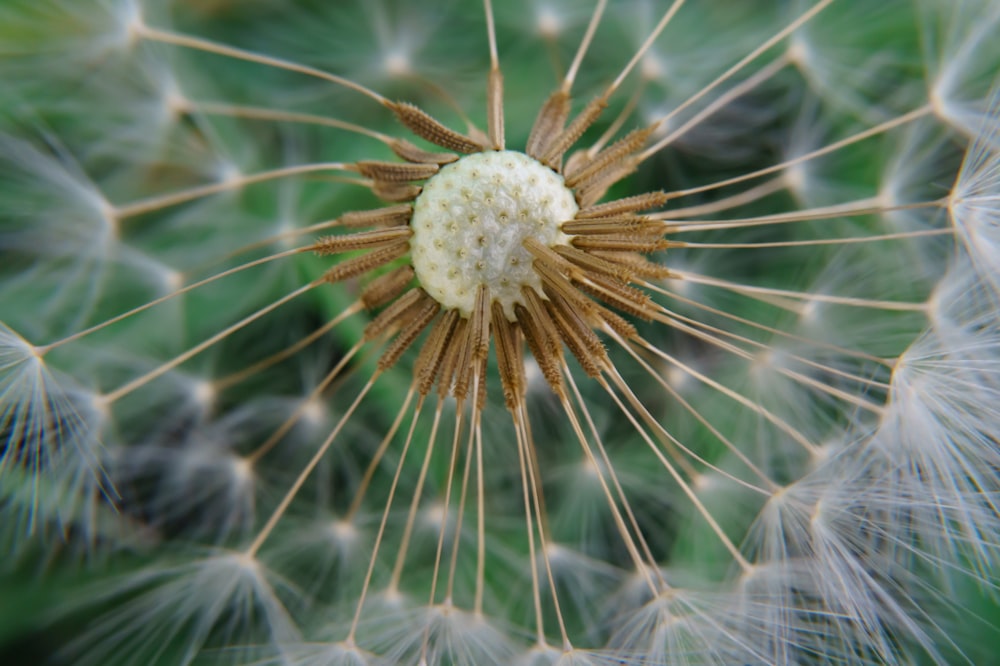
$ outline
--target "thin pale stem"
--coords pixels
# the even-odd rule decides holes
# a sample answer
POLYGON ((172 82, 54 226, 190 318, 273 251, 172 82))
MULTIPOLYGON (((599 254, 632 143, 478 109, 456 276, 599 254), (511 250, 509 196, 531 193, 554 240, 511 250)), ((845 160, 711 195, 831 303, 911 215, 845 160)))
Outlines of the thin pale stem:
POLYGON ((677 275, 681 278, 695 283, 708 285, 747 295, 763 294, 790 298, 798 300, 821 302, 863 308, 896 311, 927 312, 928 307, 927 303, 918 303, 846 297, 817 293, 771 288, 741 284, 684 271, 676 271, 677 275))
POLYGON ((443 408, 443 402, 438 399, 426 450, 410 505, 404 530, 390 581, 387 587, 390 592, 394 592, 398 590, 408 550, 409 544, 416 521, 416 515, 434 450, 437 433, 443 408))
MULTIPOLYGON (((671 234, 690 232, 762 226, 870 215, 901 211, 944 207, 944 201, 933 201, 884 206, 876 196, 834 205, 747 218, 736 218, 728 220, 689 220, 672 226, 671 234)), ((670 219, 662 214, 656 214, 657 219, 670 219)))
POLYGON ((211 102, 186 101, 181 105, 180 110, 190 113, 225 116, 249 119, 309 124, 340 129, 375 139, 387 145, 391 144, 392 138, 382 133, 372 130, 367 127, 325 116, 259 107, 211 102))
MULTIPOLYGON (((431 578, 431 583, 428 603, 432 606, 435 602, 437 583, 444 546, 445 537, 448 530, 450 503, 455 474, 458 464, 462 431, 464 427, 463 412, 457 412, 447 473, 445 483, 445 494, 442 512, 442 519, 436 547, 435 560, 431 578)), ((461 521, 457 519, 454 528, 453 540, 454 544, 458 543, 461 530, 461 521)), ((446 595, 446 604, 451 602, 450 591, 446 595)))
MULTIPOLYGON (((817 14, 831 4, 834 0, 822 0, 808 10, 780 31, 760 45, 698 92, 693 95, 660 121, 669 124, 672 119, 705 96, 783 39, 810 20, 817 14)), ((645 160, 657 151, 650 149, 640 155, 640 161, 645 160)))
MULTIPOLYGON (((756 362, 755 355, 734 345, 724 342, 716 333, 732 338, 766 351, 772 351, 771 347, 736 334, 707 325, 697 323, 693 326, 682 323, 681 319, 692 321, 687 318, 672 314, 668 317, 656 317, 656 319, 692 336, 751 363, 756 362)), ((774 370, 800 383, 811 387, 838 398, 880 416, 884 413, 883 408, 855 395, 780 366, 772 366, 774 370)), ((866 383, 865 379, 815 363, 818 369, 866 383)), ((803 360, 792 353, 788 357, 797 360, 803 360)))
POLYGON ((51 350, 87 336, 184 294, 224 278, 254 267, 280 259, 304 253, 314 251, 315 245, 306 247, 297 248, 282 252, 245 263, 189 285, 111 318, 101 323, 49 344, 35 347, 35 352, 38 356, 42 356, 51 350))
POLYGON ((165 363, 100 398, 103 405, 109 405, 126 395, 175 368, 191 358, 235 332, 290 301, 322 284, 323 280, 319 279, 305 285, 253 313, 165 363))
POLYGON ((232 373, 213 382, 213 386, 217 391, 221 391, 239 383, 261 371, 293 356, 300 351, 325 335, 347 318, 361 311, 363 307, 360 302, 356 302, 342 311, 337 316, 286 348, 243 369, 232 373))
POLYGON ((786 189, 788 182, 786 176, 778 176, 742 192, 702 204, 694 205, 654 214, 650 216, 659 219, 677 220, 687 218, 718 213, 749 204, 786 189))
MULTIPOLYGON (((236 257, 245 253, 304 235, 340 226, 342 223, 340 218, 335 218, 306 226, 284 231, 236 248, 225 254, 202 263, 186 272, 193 273, 207 270, 212 266, 236 257)), ((360 181, 353 183, 366 187, 370 187, 372 183, 370 180, 360 181)), ((317 246, 313 245, 306 248, 299 248, 298 252, 314 251, 317 246)))
MULTIPOLYGON (((520 406, 521 415, 518 424, 521 428, 522 432, 517 444, 523 449, 522 464, 527 470, 527 477, 524 482, 529 485, 533 509, 538 520, 538 533, 541 554, 553 600, 553 604, 564 650, 572 650, 572 645, 569 639, 559 600, 550 560, 545 525, 548 521, 543 518, 543 511, 541 497, 540 480, 537 476, 533 462, 537 457, 533 450, 534 444, 528 431, 525 427, 528 417, 523 401, 520 406)), ((537 559, 532 558, 532 567, 536 566, 537 559)))
POLYGON ((538 645, 543 646, 547 645, 544 629, 544 623, 542 611, 541 592, 537 566, 537 558, 535 542, 533 513, 531 499, 530 480, 527 472, 526 455, 525 447, 523 443, 523 429, 520 421, 525 417, 521 409, 510 411, 514 420, 516 440, 523 494, 526 530, 528 539, 530 568, 531 573, 536 629, 536 636, 538 645))
POLYGON ((308 409, 311 402, 320 396, 344 369, 356 353, 360 350, 364 343, 359 341, 341 359, 299 404, 293 412, 274 432, 270 437, 253 451, 246 459, 249 464, 254 465, 265 455, 273 449, 277 444, 295 425, 302 417, 308 409))
POLYGON ((618 396, 605 381, 601 380, 600 383, 607 393, 630 422, 635 430, 644 440, 658 458, 661 463, 707 523, 740 568, 744 572, 751 570, 752 566, 740 552, 699 498, 683 477, 662 454, 650 436, 618 396))
POLYGON ((562 61, 558 36, 548 31, 541 33, 541 39, 543 40, 554 74, 557 79, 561 79, 564 75, 564 71, 562 61))
POLYGON ((749 173, 708 184, 667 193, 670 198, 676 198, 713 190, 736 184, 781 171, 829 154, 846 147, 886 132, 929 115, 933 112, 933 107, 928 104, 912 111, 808 153, 784 162, 749 173))
POLYGON ((497 50, 495 19, 491 0, 484 0, 484 9, 486 17, 488 38, 491 64, 487 82, 487 130, 490 143, 495 150, 503 150, 505 146, 505 137, 503 103, 503 77, 501 72, 497 50))
POLYGON ((246 50, 221 44, 208 40, 158 29, 141 24, 135 30, 136 34, 143 39, 201 51, 240 60, 256 63, 321 79, 358 92, 385 106, 389 104, 389 100, 381 95, 351 80, 311 67, 278 58, 267 56, 246 50))
POLYGON ((597 472, 598 480, 601 485, 619 533, 632 559, 637 571, 645 580, 654 596, 658 593, 656 582, 662 590, 669 587, 663 578, 624 491, 590 414, 577 385, 570 372, 568 366, 563 363, 563 374, 586 421, 592 437, 602 457, 603 467, 599 465, 584 435, 574 411, 566 396, 562 396, 563 408, 574 427, 574 431, 588 461, 597 472), (605 469, 615 487, 615 491, 625 511, 635 537, 628 530, 603 475, 605 469), (646 562, 640 556, 635 540, 641 545, 646 562), (650 570, 656 573, 657 581, 653 581, 650 570))
POLYGON ((589 21, 588 26, 575 54, 572 62, 565 76, 561 85, 561 90, 566 93, 569 93, 574 83, 583 59, 592 42, 595 32, 599 25, 607 4, 607 0, 598 0, 594 10, 589 21))
MULTIPOLYGON (((460 450, 461 432, 463 425, 462 412, 457 412, 450 457, 445 483, 445 495, 433 569, 431 576, 431 581, 428 604, 433 607, 435 600, 439 573, 444 546, 444 542, 448 529, 451 493, 460 450)), ((421 649, 421 661, 426 663, 430 637, 430 625, 424 631, 421 649)), ((453 541, 454 549, 457 556, 457 546, 461 529, 460 515, 454 527, 453 541)), ((445 607, 450 607, 452 603, 450 588, 450 576, 449 574, 448 592, 443 603, 445 607)))
POLYGON ((358 406, 370 390, 379 376, 377 370, 369 380, 346 411, 330 434, 317 450, 306 466, 286 493, 282 500, 251 544, 244 552, 245 557, 253 558, 267 539, 311 473, 322 459, 358 406))
POLYGON ((345 641, 348 645, 354 646, 356 634, 376 563, 378 554, 385 531, 394 497, 397 490, 404 463, 414 436, 415 429, 424 403, 424 397, 420 396, 414 410, 412 419, 394 475, 385 504, 363 584, 358 600, 351 626, 345 641))
POLYGON ((399 428, 408 410, 410 404, 416 392, 415 384, 408 391, 400 410, 369 463, 348 509, 345 513, 344 520, 348 522, 352 521, 359 510, 376 471, 387 451, 392 440, 399 428))
POLYGON ((189 188, 181 191, 156 196, 114 208, 115 219, 121 220, 145 214, 210 196, 239 189, 251 185, 292 176, 323 171, 349 170, 349 165, 337 162, 331 162, 285 167, 249 175, 230 178, 220 182, 189 188))
MULTIPOLYGON (((667 315, 665 323, 695 336, 702 337, 702 333, 694 331, 692 326, 714 334, 711 338, 701 338, 714 344, 719 340, 718 336, 723 336, 741 342, 754 348, 768 352, 775 349, 769 345, 720 328, 670 310, 658 304, 659 309, 667 315)), ((782 351, 783 356, 827 373, 847 379, 866 386, 887 390, 891 387, 884 382, 880 382, 827 365, 787 351, 782 351)), ((748 360, 753 361, 752 354, 734 347, 733 352, 748 360)))
MULTIPOLYGON (((728 472, 711 463, 685 445, 657 421, 629 387, 627 382, 623 379, 616 369, 612 367, 608 374, 614 384, 641 417, 660 437, 665 439, 707 468, 743 487, 760 494, 769 497, 771 493, 728 472)), ((702 474, 696 472, 688 477, 693 478, 702 474)), ((609 385, 604 390, 611 390, 609 385)), ((605 383, 602 378, 601 383, 605 383)))
POLYGON ((927 229, 917 231, 861 236, 807 240, 795 241, 783 241, 752 243, 711 243, 685 242, 683 248, 708 249, 756 249, 789 247, 836 245, 843 245, 898 240, 925 237, 952 235, 956 232, 952 229, 927 229))
POLYGON ((893 364, 885 359, 830 343, 802 337, 774 327, 767 326, 751 319, 747 319, 683 296, 655 284, 643 281, 639 283, 644 287, 678 301, 722 317, 793 341, 823 348, 854 358, 870 361, 892 369, 893 364))
POLYGON ((760 405, 698 371, 640 337, 636 339, 641 346, 696 379, 749 409, 773 424, 799 444, 813 457, 818 451, 818 447, 796 429, 787 422, 760 405))
POLYGON ((605 97, 609 97, 621 84, 651 47, 686 0, 675 0, 661 18, 657 25, 609 87, 605 93, 605 97))
POLYGON ((697 410, 648 363, 638 354, 633 345, 613 331, 607 331, 625 351, 644 369, 651 378, 655 381, 676 401, 710 432, 735 456, 745 465, 761 480, 771 493, 781 488, 752 462, 746 454, 728 438, 719 431, 711 421, 697 410))
POLYGON ((490 56, 491 69, 499 69, 499 64, 496 35, 495 18, 491 0, 483 0, 487 27, 488 44, 490 56))
MULTIPOLYGON (((639 159, 644 159, 649 156, 656 153, 672 143, 702 122, 727 105, 765 82, 774 76, 790 62, 787 55, 782 55, 751 76, 727 91, 675 130, 671 132, 641 154, 639 159)), ((660 121, 667 122, 675 113, 671 112, 668 116, 660 121)))
MULTIPOLYGON (((881 212, 883 208, 878 197, 866 197, 861 199, 808 209, 793 210, 788 212, 741 218, 696 220, 688 219, 672 224, 671 233, 681 233, 694 231, 739 228, 784 223, 836 218, 851 215, 864 215, 881 212)), ((649 216, 658 219, 668 221, 672 219, 669 211, 663 211, 649 216)))
MULTIPOLYGON (((479 418, 474 401, 472 420, 473 424, 469 429, 467 441, 465 448, 465 460, 463 470, 462 482, 456 518, 456 538, 453 539, 450 560, 445 599, 451 601, 454 597, 454 589, 455 577, 457 572, 458 554, 461 541, 457 536, 460 532, 465 516, 465 509, 468 498, 468 488, 471 475, 472 462, 475 456, 475 420, 479 418)), ((478 392, 478 380, 475 380, 473 385, 478 392)))
POLYGON ((643 79, 617 116, 596 142, 586 149, 586 156, 591 161, 597 154, 618 132, 638 106, 639 102, 647 87, 647 80, 643 79))
POLYGON ((481 423, 480 418, 475 418, 474 423, 476 438, 477 498, 477 550, 476 583, 474 601, 474 611, 477 616, 482 614, 485 583, 485 494, 481 423))

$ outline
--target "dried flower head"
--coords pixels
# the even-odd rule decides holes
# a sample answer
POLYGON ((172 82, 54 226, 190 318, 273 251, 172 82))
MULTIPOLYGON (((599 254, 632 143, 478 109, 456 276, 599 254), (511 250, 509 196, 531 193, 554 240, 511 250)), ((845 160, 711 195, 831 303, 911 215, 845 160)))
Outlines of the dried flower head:
POLYGON ((99 575, 58 605, 60 643, 43 651, 68 663, 425 664, 860 664, 976 661, 953 621, 955 589, 989 590, 1000 546, 1000 412, 997 232, 1000 99, 990 88, 1000 52, 988 37, 1000 22, 990 2, 867 5, 856 0, 746 4, 596 0, 584 14, 569 4, 442 9, 393 2, 278 5, 125 0, 17 0, 1 10, 0 73, 12 82, 0 125, 2 293, 0 297, 0 520, 14 578, 42 553, 50 569, 99 575), (487 46, 459 57, 473 23, 487 46), (540 52, 557 71, 540 93, 540 52), (530 31, 541 51, 526 51, 520 42, 530 31))

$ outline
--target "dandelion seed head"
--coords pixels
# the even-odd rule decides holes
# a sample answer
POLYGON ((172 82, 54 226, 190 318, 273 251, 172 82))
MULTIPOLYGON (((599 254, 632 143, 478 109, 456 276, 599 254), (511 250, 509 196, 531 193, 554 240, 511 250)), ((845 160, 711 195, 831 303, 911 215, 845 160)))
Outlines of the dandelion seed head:
POLYGON ((787 188, 797 196, 803 197, 807 194, 809 186, 809 174, 805 165, 800 164, 796 164, 785 168, 782 173, 783 178, 787 188))
POLYGON ((668 365, 665 370, 665 377, 669 384, 678 391, 682 391, 687 387, 691 385, 692 381, 691 375, 682 368, 675 365, 668 365))
POLYGON ((594 485, 601 476, 601 465, 596 459, 589 457, 583 457, 579 463, 579 469, 584 480, 594 485))
POLYGON ((161 89, 160 96, 162 100, 163 108, 163 117, 165 122, 174 122, 181 117, 191 109, 191 102, 183 93, 179 84, 174 78, 165 76, 161 82, 161 89))
POLYGON ((814 326, 820 323, 823 310, 823 303, 815 299, 808 299, 798 309, 799 318, 802 323, 810 326, 814 326))
POLYGON ((795 33, 789 40, 786 52, 788 58, 799 68, 804 69, 808 68, 810 56, 810 48, 808 43, 802 33, 795 33))
POLYGON ((200 378, 192 381, 192 387, 191 394, 194 400, 203 410, 207 411, 211 409, 217 398, 217 392, 214 384, 211 380, 200 378))
MULTIPOLYGON (((997 560, 997 301, 996 109, 975 92, 985 77, 997 14, 988 3, 929 3, 954 22, 927 33, 927 58, 941 60, 922 77, 909 0, 874 13, 861 2, 733 3, 721 18, 710 3, 592 2, 592 43, 570 5, 541 0, 528 8, 485 2, 489 20, 459 4, 339 3, 259 3, 42 0, 41 45, 14 46, 42 53, 39 82, 1 61, 0 76, 38 107, 0 148, 12 188, 0 182, 0 213, 15 212, 16 233, 0 232, 17 264, 0 269, 0 312, 42 348, 0 333, 0 431, 22 441, 0 450, 0 508, 38 504, 39 521, 106 538, 83 514, 99 506, 141 523, 159 542, 127 582, 102 580, 74 664, 144 663, 221 661, 289 666, 349 664, 642 664, 943 663, 929 639, 951 640, 933 601, 965 567, 985 581, 997 560), (537 93, 547 75, 554 93, 539 109, 537 93), (973 134, 962 175, 954 179, 960 151, 973 134), (522 154, 504 148, 526 135, 522 154), (22 449, 46 463, 32 470, 22 449), (116 484, 100 487, 102 465, 116 484)), ((21 30, 0 20, 0 42, 21 30)))
POLYGON ((253 470, 254 464, 252 460, 248 458, 242 458, 238 456, 233 456, 232 463, 233 475, 239 485, 244 486, 253 483, 254 477, 254 472, 253 470))
POLYGON ((539 35, 545 38, 552 39, 558 38, 563 28, 563 21, 556 9, 548 5, 540 5, 536 11, 535 18, 536 29, 539 35))
POLYGON ((360 534, 358 528, 351 522, 341 519, 330 522, 329 526, 329 530, 335 541, 344 544, 353 544, 359 538, 360 534))
POLYGON ((176 292, 184 286, 185 276, 183 272, 165 265, 160 265, 158 273, 159 273, 162 290, 165 294, 170 294, 176 292))
POLYGON ((450 512, 441 500, 431 503, 422 510, 421 521, 425 528, 436 534, 442 531, 447 531, 453 522, 450 512))
POLYGON ((650 81, 665 81, 669 74, 669 68, 666 60, 655 53, 650 53, 642 58, 639 72, 643 79, 650 81))
POLYGON ((242 169, 234 161, 228 160, 223 160, 214 166, 214 170, 220 182, 232 185, 239 183, 244 176, 242 169))
POLYGON ((122 38, 121 46, 130 48, 136 44, 141 38, 142 31, 145 26, 141 3, 137 0, 122 0, 113 4, 118 7, 117 22, 121 29, 123 40, 122 38))
POLYGON ((706 473, 702 473, 692 479, 692 487, 699 492, 709 492, 718 485, 718 479, 714 478, 712 474, 706 473))
POLYGON ((643 120, 648 124, 658 123, 655 128, 653 134, 653 139, 661 139, 669 135, 676 127, 678 121, 668 117, 671 110, 670 106, 664 105, 643 109, 643 120))
POLYGON ((318 397, 313 397, 308 400, 305 405, 302 412, 302 417, 305 423, 310 427, 315 428, 324 424, 327 420, 327 409, 323 401, 318 397))
POLYGON ((386 75, 390 77, 399 78, 403 78, 413 74, 413 64, 409 53, 399 49, 385 53, 383 60, 383 68, 386 75))

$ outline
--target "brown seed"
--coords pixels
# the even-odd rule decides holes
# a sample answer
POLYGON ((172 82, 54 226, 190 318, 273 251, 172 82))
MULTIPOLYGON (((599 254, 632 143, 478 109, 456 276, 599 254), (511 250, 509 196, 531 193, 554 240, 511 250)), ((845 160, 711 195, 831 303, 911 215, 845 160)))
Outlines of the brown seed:
POLYGON ((399 157, 409 162, 442 165, 456 161, 459 157, 456 153, 440 153, 423 150, 414 144, 403 139, 392 139, 389 143, 390 149, 399 157))
POLYGON ((411 104, 388 102, 389 106, 403 125, 422 138, 443 148, 460 153, 467 154, 484 151, 487 147, 471 138, 451 130, 417 107, 411 104))
POLYGON ((644 254, 660 251, 669 247, 670 242, 661 238, 652 239, 621 234, 623 235, 580 236, 572 239, 571 243, 574 247, 586 250, 599 250, 633 252, 644 254))
POLYGON ((498 369, 502 385, 506 405, 509 410, 515 411, 522 405, 526 389, 523 356, 520 338, 520 333, 517 327, 508 320, 499 301, 494 301, 491 308, 492 320, 492 327, 496 343, 496 353, 498 369))
POLYGON ((560 366, 561 346, 555 325, 542 305, 542 317, 538 317, 530 313, 526 307, 520 304, 515 304, 514 309, 516 318, 524 335, 526 341, 547 383, 558 396, 564 396, 560 366))
POLYGON ((323 276, 323 280, 330 283, 334 283, 360 275, 392 261, 406 254, 409 250, 409 239, 402 239, 391 245, 374 250, 366 254, 346 260, 329 269, 323 276))
POLYGON ((614 278, 598 274, 588 275, 586 281, 578 283, 578 287, 617 309, 645 320, 649 320, 655 312, 649 295, 614 278))
POLYGON ((413 311, 407 322, 396 337, 383 353, 378 362, 378 368, 384 371, 396 363, 401 355, 411 346, 420 334, 440 312, 440 304, 425 294, 425 297, 413 311))
POLYGON ((612 276, 626 282, 631 280, 634 270, 628 265, 603 258, 570 246, 559 245, 553 248, 559 255, 571 262, 586 272, 592 271, 612 276))
POLYGON ((649 261, 640 254, 624 252, 593 251, 588 254, 627 266, 634 276, 652 279, 666 279, 670 278, 681 279, 678 275, 662 265, 649 261))
POLYGON ((423 289, 415 286, 390 304, 381 312, 365 327, 364 336, 368 341, 377 337, 390 328, 401 326, 407 317, 407 311, 420 302, 427 296, 423 289))
POLYGON ((451 341, 460 317, 458 311, 453 309, 446 311, 442 317, 436 323, 428 336, 414 365, 414 373, 417 389, 420 395, 428 395, 440 372, 446 349, 451 341))
POLYGON ((468 319, 459 317, 451 337, 451 342, 445 348, 442 356, 438 379, 438 393, 442 398, 451 393, 455 382, 455 375, 464 347, 464 341, 467 337, 468 319))
POLYGON ((318 239, 314 245, 314 252, 319 255, 326 255, 358 250, 372 249, 393 244, 403 239, 409 239, 413 232, 409 227, 393 227, 389 228, 351 234, 327 236, 318 239))
POLYGON ((668 195, 661 191, 657 191, 631 196, 597 205, 592 205, 578 211, 575 219, 586 219, 618 216, 622 214, 647 210, 661 206, 669 199, 668 195))
POLYGON ((593 178, 579 184, 575 192, 576 199, 581 208, 586 208, 603 198, 609 188, 619 181, 635 172, 639 161, 637 157, 631 156, 609 166, 597 174, 593 178))
POLYGON ((560 163, 563 155, 583 134, 597 119, 607 106, 607 99, 603 95, 589 102, 573 121, 548 145, 543 157, 540 161, 554 168, 560 163))
POLYGON ((415 200, 422 190, 420 186, 413 185, 406 183, 393 182, 374 180, 371 186, 372 192, 378 197, 386 201, 395 202, 403 202, 415 200))
POLYGON ((587 323, 583 321, 572 307, 557 295, 546 302, 546 306, 558 330, 563 342, 580 364, 589 377, 597 377, 601 372, 601 364, 605 353, 602 345, 587 323))
POLYGON ((468 318, 469 324, 466 330, 466 337, 462 344, 462 351, 456 371, 455 382, 453 392, 456 399, 461 400, 467 396, 474 371, 480 366, 480 361, 487 357, 489 348, 489 289, 481 283, 478 288, 473 308, 468 318))
POLYGON ((378 161, 360 161, 355 164, 357 171, 366 177, 380 182, 395 183, 424 180, 436 174, 440 168, 437 164, 405 163, 378 161))
POLYGON ((612 217, 570 220, 562 223, 561 229, 564 233, 574 235, 636 233, 661 235, 671 228, 663 222, 645 217, 630 214, 612 217))
POLYGON ((562 132, 570 111, 570 98, 568 93, 557 89, 545 102, 538 113, 527 142, 525 152, 531 157, 540 161, 554 138, 562 132))
POLYGON ((365 211, 355 211, 346 213, 339 218, 340 224, 345 227, 388 226, 396 226, 409 223, 412 216, 413 207, 407 203, 398 205, 365 211))
POLYGON ((524 298, 527 311, 537 327, 539 332, 539 340, 545 342, 550 353, 558 356, 561 352, 562 345, 558 332, 548 314, 544 298, 531 287, 522 287, 521 292, 524 298))
POLYGON ((414 269, 409 264, 395 269, 376 278, 361 291, 360 299, 365 308, 369 310, 374 310, 388 303, 400 295, 405 287, 410 284, 415 275, 414 269))
POLYGON ((582 163, 572 171, 567 167, 566 174, 566 185, 571 188, 577 186, 586 187, 588 183, 600 180, 601 176, 607 169, 613 168, 615 163, 626 158, 638 150, 642 148, 655 129, 656 126, 634 130, 624 137, 595 155, 593 159, 586 163, 582 163))

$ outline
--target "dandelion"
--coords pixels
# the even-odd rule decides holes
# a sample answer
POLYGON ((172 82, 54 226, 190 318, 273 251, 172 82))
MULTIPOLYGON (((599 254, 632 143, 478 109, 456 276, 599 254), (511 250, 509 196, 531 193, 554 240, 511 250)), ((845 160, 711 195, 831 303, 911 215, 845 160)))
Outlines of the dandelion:
POLYGON ((490 3, 253 3, 117 0, 12 2, 0 10, 0 73, 9 83, 0 117, 2 290, 0 294, 0 502, 9 581, 35 574, 42 587, 70 579, 28 637, 50 661, 78 664, 607 664, 976 663, 984 649, 962 635, 964 595, 992 591, 999 546, 996 204, 1000 103, 992 76, 1000 56, 989 37, 1000 23, 992 3, 747 2, 490 3))

